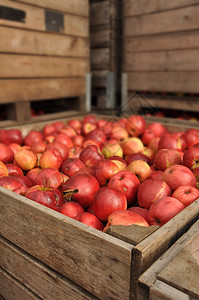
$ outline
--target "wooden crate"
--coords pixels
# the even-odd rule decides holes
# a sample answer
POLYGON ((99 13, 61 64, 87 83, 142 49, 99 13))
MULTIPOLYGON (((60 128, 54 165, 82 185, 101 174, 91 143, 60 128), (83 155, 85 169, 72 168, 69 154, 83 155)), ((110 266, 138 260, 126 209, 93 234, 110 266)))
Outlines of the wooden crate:
POLYGON ((153 93, 147 97, 149 104, 162 108, 166 107, 191 111, 199 111, 199 88, 198 84, 199 76, 199 66, 196 59, 199 49, 199 21, 198 16, 199 8, 199 4, 197 0, 188 0, 164 1, 160 0, 148 1, 144 0, 140 1, 130 0, 123 0, 123 62, 122 71, 127 77, 126 87, 129 96, 133 91, 148 92, 153 93), (162 95, 157 95, 158 92, 164 92, 167 96, 162 95), (179 93, 183 94, 183 97, 175 97, 179 93))
POLYGON ((89 7, 88 0, 66 0, 54 1, 48 0, 44 1, 22 0, 8 1, 10 0, 1 0, 0 25, 0 37, 1 41, 0 48, 0 105, 7 105, 8 111, 8 119, 15 120, 19 123, 25 122, 31 119, 31 103, 37 101, 43 100, 62 99, 67 103, 69 109, 84 110, 89 110, 90 101, 86 100, 86 76, 90 71, 89 23, 89 7))
POLYGON ((121 0, 90 0, 90 36, 91 58, 92 87, 92 96, 96 98, 95 103, 93 103, 93 107, 98 109, 109 108, 115 108, 119 92, 118 87, 120 87, 121 61, 121 31, 122 27, 121 20, 122 16, 121 9, 122 4, 121 0))
MULTIPOLYGON (((0 270, 2 281, 0 285, 0 295, 7 300, 9 299, 9 290, 5 291, 5 287, 8 283, 13 293, 17 290, 26 295, 20 299, 28 299, 29 295, 46 299, 55 299, 56 292, 70 299, 100 299, 129 300, 137 298, 137 281, 140 275, 174 243, 199 217, 199 199, 186 208, 162 227, 152 226, 145 228, 134 225, 126 227, 120 226, 112 226, 107 234, 94 229, 15 193, 0 187, 0 233, 1 237, 0 244, 0 270)), ((18 126, 25 136, 30 129, 40 130, 47 122, 43 122, 21 126, 18 126)), ((168 128, 177 131, 185 128, 176 123, 173 127, 171 123, 168 128)), ((79 115, 78 119, 83 119, 79 115)))
POLYGON ((199 299, 199 219, 180 239, 153 264, 147 271, 143 273, 139 279, 138 299, 149 299, 153 300, 158 299, 166 299, 170 300, 183 299, 199 299))

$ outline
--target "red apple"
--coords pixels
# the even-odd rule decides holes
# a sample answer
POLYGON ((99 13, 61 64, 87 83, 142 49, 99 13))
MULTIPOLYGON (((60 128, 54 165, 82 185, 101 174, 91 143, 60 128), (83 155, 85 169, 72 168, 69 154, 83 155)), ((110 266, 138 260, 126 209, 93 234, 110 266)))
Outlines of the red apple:
POLYGON ((141 137, 142 143, 146 146, 148 146, 149 145, 150 141, 156 137, 155 133, 151 130, 150 129, 146 129, 143 133, 141 137))
POLYGON ((192 147, 186 150, 185 151, 183 157, 183 165, 193 170, 194 168, 199 167, 199 146, 198 148, 196 147, 192 147))
POLYGON ((46 150, 50 150, 54 149, 58 151, 61 155, 64 161, 65 160, 68 158, 69 154, 69 148, 64 144, 60 142, 53 141, 52 143, 48 144, 45 150, 48 151, 46 150))
POLYGON ((49 123, 45 125, 42 130, 43 134, 46 136, 53 134, 56 130, 56 129, 53 123, 49 123))
POLYGON ((149 224, 152 225, 157 225, 162 226, 184 209, 184 205, 174 197, 166 197, 159 200, 152 204, 149 210, 148 219, 149 217, 149 224))
POLYGON ((0 161, 0 177, 10 176, 9 175, 8 170, 6 166, 3 162, 0 161))
POLYGON ((83 223, 98 230, 102 231, 104 227, 103 223, 94 215, 92 213, 86 212, 81 213, 78 217, 78 220, 82 223, 83 223))
POLYGON ((66 135, 64 133, 60 133, 54 138, 53 142, 58 142, 62 143, 69 148, 72 148, 74 145, 71 138, 70 138, 66 135))
POLYGON ((82 150, 82 148, 78 147, 73 147, 69 149, 69 153, 68 158, 79 158, 80 154, 82 150))
POLYGON ((40 158, 40 166, 42 169, 49 168, 55 168, 59 170, 61 165, 63 161, 62 155, 57 150, 53 149, 49 150, 45 150, 47 151, 43 152, 40 158))
POLYGON ((72 138, 78 134, 76 132, 74 128, 73 130, 73 128, 69 126, 66 126, 60 130, 60 133, 64 133, 66 135, 70 138, 72 138))
POLYGON ((142 217, 148 222, 146 223, 149 223, 148 216, 148 214, 149 210, 144 208, 142 208, 138 206, 134 206, 129 208, 128 207, 128 211, 132 211, 136 213, 142 217))
POLYGON ((61 171, 65 174, 69 176, 73 176, 77 171, 85 167, 84 163, 78 158, 71 158, 69 159, 68 159, 64 161, 63 162, 61 166, 61 171))
POLYGON ((97 128, 96 124, 95 124, 88 122, 83 122, 82 127, 82 132, 83 136, 87 136, 88 134, 97 128))
POLYGON ((28 179, 29 178, 24 175, 15 175, 14 178, 18 181, 24 186, 28 188, 32 187, 33 183, 32 185, 32 182, 28 179))
POLYGON ((141 182, 145 181, 150 175, 151 173, 151 169, 150 167, 145 161, 141 160, 134 160, 136 161, 132 161, 127 167, 126 170, 137 176, 140 181, 141 182))
POLYGON ((63 204, 63 198, 60 191, 58 189, 51 187, 44 187, 41 185, 37 185, 30 187, 25 196, 30 199, 47 207, 57 211, 60 211, 63 204))
POLYGON ((155 138, 151 140, 148 146, 151 150, 152 148, 153 153, 155 154, 158 150, 158 146, 160 138, 161 137, 155 137, 155 138))
POLYGON ((141 116, 137 115, 131 115, 127 120, 125 125, 126 127, 126 129, 131 136, 136 137, 140 136, 145 131, 146 127, 146 123, 145 119, 141 116))
POLYGON ((87 174, 78 174, 72 176, 64 183, 62 185, 61 189, 63 193, 67 196, 68 192, 71 197, 71 200, 73 200, 81 205, 85 208, 89 207, 93 201, 94 196, 97 191, 98 191, 100 187, 98 182, 94 176, 87 174))
POLYGON ((81 132, 82 125, 81 121, 80 121, 76 119, 72 119, 68 121, 67 125, 73 128, 73 130, 74 128, 76 132, 80 131, 81 132))
POLYGON ((147 221, 140 215, 132 211, 127 210, 127 211, 122 210, 119 210, 115 211, 108 216, 108 221, 103 231, 106 232, 106 231, 110 226, 119 225, 128 226, 134 224, 140 226, 149 227, 149 225, 147 221))
POLYGON ((40 142, 44 140, 44 134, 40 131, 34 130, 32 130, 28 132, 24 139, 24 144, 29 146, 33 146, 31 145, 37 142, 40 142))
POLYGON ((124 156, 126 156, 133 153, 138 153, 142 151, 144 147, 143 143, 142 143, 141 139, 140 139, 137 137, 132 137, 125 139, 121 144, 121 145, 123 152, 124 156))
POLYGON ((9 190, 13 190, 15 189, 23 186, 22 183, 21 183, 16 179, 14 178, 16 177, 5 176, 3 177, 1 177, 0 180, 0 186, 1 186, 9 190))
POLYGON ((160 138, 158 145, 158 150, 165 149, 172 149, 176 150, 183 151, 185 150, 187 145, 186 146, 186 141, 184 137, 179 135, 175 133, 169 133, 167 134, 166 134, 161 137, 160 138))
POLYGON ((74 173, 74 175, 79 174, 88 174, 94 176, 94 172, 92 168, 88 167, 84 167, 80 169, 74 173))
POLYGON ((151 161, 149 157, 144 154, 140 153, 133 153, 131 154, 130 154, 125 157, 125 161, 127 164, 128 165, 132 162, 136 160, 142 160, 146 162, 146 163, 150 165, 151 163, 151 161))
POLYGON ((113 162, 114 161, 104 159, 96 163, 96 164, 93 168, 94 172, 94 176, 98 181, 101 187, 102 186, 107 186, 107 185, 109 181, 113 175, 120 171, 119 167, 113 162))
POLYGON ((122 148, 119 143, 120 142, 115 142, 114 140, 110 140, 106 142, 105 142, 103 147, 102 149, 102 153, 106 159, 107 158, 108 158, 112 156, 118 156, 122 158, 123 156, 123 152, 122 148))
POLYGON ((148 179, 141 183, 138 189, 137 198, 139 206, 143 208, 149 209, 152 204, 153 203, 160 199, 164 198, 171 195, 171 190, 167 184, 163 180, 155 179, 148 179))
POLYGON ((164 134, 167 133, 168 130, 167 129, 164 125, 158 122, 154 122, 150 124, 147 126, 147 130, 148 129, 154 132, 155 136, 158 137, 159 137, 164 134))
POLYGON ((127 201, 125 196, 121 191, 107 187, 101 187, 96 193, 93 200, 92 209, 95 215, 102 221, 106 221, 108 220, 108 216, 115 211, 120 210, 126 210, 127 208, 127 201))
POLYGON ((22 169, 18 166, 17 165, 12 163, 10 163, 6 164, 6 166, 8 171, 8 175, 11 176, 20 175, 24 175, 22 169))
POLYGON ((14 155, 21 149, 21 146, 20 145, 15 143, 11 143, 9 146, 9 148, 13 151, 14 155))
POLYGON ((85 122, 89 122, 95 124, 97 120, 96 119, 95 115, 91 114, 86 114, 88 115, 85 115, 83 119, 83 124, 85 122))
POLYGON ((35 143, 34 142, 31 146, 31 149, 36 153, 43 153, 45 151, 47 144, 45 141, 40 141, 35 143))
POLYGON ((60 212, 65 215, 71 218, 78 220, 79 216, 81 213, 85 212, 85 210, 79 203, 72 201, 68 202, 65 202, 62 207, 60 212))
POLYGON ((94 145, 90 145, 83 149, 82 150, 79 156, 80 160, 85 164, 85 166, 93 168, 99 160, 100 161, 104 158, 101 152, 98 147, 94 145))
POLYGON ((96 128, 96 129, 88 133, 85 138, 87 141, 88 139, 92 140, 98 144, 99 146, 103 144, 106 140, 106 136, 104 132, 101 128, 96 128))
POLYGON ((1 143, 0 144, 0 161, 4 163, 11 162, 9 163, 13 162, 14 156, 14 154, 10 147, 8 145, 1 143))
POLYGON ((195 187, 196 185, 196 179, 193 173, 190 169, 185 166, 179 165, 175 165, 170 167, 168 167, 163 173, 162 179, 168 184, 172 191, 176 190, 179 186, 185 185, 189 185, 195 187))
POLYGON ((30 187, 23 186, 13 189, 13 193, 14 192, 23 196, 25 196, 29 188, 30 187))
POLYGON ((127 171, 121 171, 112 176, 108 184, 108 187, 111 188, 117 189, 123 192, 126 197, 127 201, 127 205, 131 205, 132 204, 136 201, 137 191, 140 184, 140 182, 138 178, 133 174, 127 171))
POLYGON ((172 197, 173 197, 180 201, 185 207, 189 205, 197 199, 199 198, 199 190, 196 188, 192 186, 180 186, 173 192, 172 197))
POLYGON ((41 170, 41 168, 37 167, 35 168, 34 168, 28 171, 26 175, 27 178, 31 181, 33 185, 37 185, 35 183, 35 179, 37 175, 41 170))
POLYGON ((26 171, 33 169, 36 165, 37 163, 37 159, 38 159, 36 154, 30 148, 26 146, 22 146, 21 148, 14 156, 15 163, 23 170, 26 171))
POLYGON ((54 126, 56 132, 60 132, 61 129, 64 128, 65 125, 64 122, 60 121, 56 121, 51 124, 54 126))
POLYGON ((100 146, 93 140, 89 139, 85 140, 84 141, 82 147, 83 148, 88 147, 86 146, 94 145, 98 147, 100 146))
POLYGON ((150 175, 148 179, 158 179, 162 180, 163 171, 157 170, 152 170, 150 175))
POLYGON ((155 166, 158 170, 162 170, 163 171, 167 168, 171 166, 181 164, 181 156, 178 150, 170 149, 160 149, 155 155, 154 162, 155 166))
POLYGON ((121 142, 122 141, 126 139, 127 137, 128 139, 128 133, 127 131, 123 126, 119 125, 115 125, 112 127, 111 138, 111 139, 115 139, 121 142))
POLYGON ((117 160, 123 163, 125 168, 127 167, 127 165, 124 159, 118 156, 112 156, 106 159, 111 160, 115 162, 117 160))
POLYGON ((184 134, 183 135, 184 139, 185 138, 187 145, 188 149, 189 148, 196 144, 197 143, 199 143, 199 130, 197 129, 192 128, 190 129, 185 130, 184 134))
POLYGON ((62 183, 63 182, 61 174, 56 168, 46 168, 42 170, 41 170, 37 175, 34 182, 35 182, 35 185, 41 185, 45 187, 49 187, 58 188, 62 183))
POLYGON ((84 138, 83 136, 79 134, 79 135, 74 136, 72 139, 73 143, 75 147, 82 147, 83 146, 84 138))
POLYGON ((21 145, 22 145, 23 141, 23 137, 21 131, 22 130, 16 129, 7 129, 4 133, 2 137, 1 135, 1 143, 8 145, 12 144, 10 143, 15 143, 21 145))

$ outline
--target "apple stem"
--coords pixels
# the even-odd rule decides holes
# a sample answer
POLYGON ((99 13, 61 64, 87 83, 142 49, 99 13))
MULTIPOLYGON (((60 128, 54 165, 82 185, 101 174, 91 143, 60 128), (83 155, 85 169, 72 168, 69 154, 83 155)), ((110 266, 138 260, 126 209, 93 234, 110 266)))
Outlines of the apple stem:
POLYGON ((69 190, 63 191, 64 196, 63 194, 63 196, 66 201, 67 202, 72 201, 72 198, 73 194, 74 194, 78 192, 78 189, 73 189, 75 190, 69 190))

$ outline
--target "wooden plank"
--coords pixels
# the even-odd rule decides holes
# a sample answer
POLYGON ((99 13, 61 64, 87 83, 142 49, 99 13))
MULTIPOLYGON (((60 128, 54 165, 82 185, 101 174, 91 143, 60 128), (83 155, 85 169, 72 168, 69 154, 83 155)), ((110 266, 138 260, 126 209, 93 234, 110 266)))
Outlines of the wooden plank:
POLYGON ((25 300, 39 300, 41 299, 34 294, 28 289, 26 287, 16 280, 1 268, 0 269, 0 295, 7 300, 14 300, 18 299, 25 300))
POLYGON ((76 15, 88 17, 88 12, 89 8, 88 4, 88 0, 58 0, 60 1, 48 0, 43 1, 37 0, 15 0, 15 2, 21 2, 41 7, 47 9, 74 14, 76 15))
POLYGON ((0 52, 11 53, 26 54, 49 55, 59 56, 82 57, 89 57, 89 39, 75 37, 52 34, 48 34, 40 32, 27 31, 22 29, 11 28, 5 27, 0 27, 0 40, 5 41, 2 43, 0 43, 0 52))
POLYGON ((106 70, 94 70, 96 71, 92 71, 92 86, 98 88, 106 88, 107 82, 107 77, 108 71, 106 70))
POLYGON ((125 0, 124 3, 124 16, 126 17, 138 15, 153 13, 157 13, 161 11, 168 10, 189 6, 194 4, 198 4, 198 0, 175 0, 171 1, 165 0, 150 0, 150 2, 147 0, 138 0, 140 1, 132 0, 125 0))
POLYGON ((124 37, 147 35, 163 33, 182 31, 190 30, 194 29, 198 29, 199 25, 199 5, 195 6, 191 6, 184 8, 173 10, 171 11, 161 12, 157 14, 153 14, 127 18, 124 21, 124 37))
MULTIPOLYGON (((9 21, 9 20, 0 19, 0 25, 26 29, 30 30, 45 31, 46 33, 45 22, 45 12, 43 8, 38 7, 21 3, 20 2, 5 0, 1 0, 1 5, 25 11, 26 16, 24 22, 9 21)), ((69 14, 64 14, 64 28, 62 32, 64 34, 72 36, 87 37, 89 36, 88 23, 88 19, 83 17, 71 15, 69 14)))
POLYGON ((102 25, 110 24, 110 11, 109 0, 108 0, 106 1, 105 1, 97 3, 91 3, 90 6, 90 22, 91 26, 102 25))
POLYGON ((33 79, 26 79, 0 80, 0 100, 1 104, 5 103, 9 103, 21 101, 40 100, 61 98, 68 97, 77 97, 86 93, 85 78, 65 78, 33 79))
POLYGON ((12 276, 17 280, 23 284, 39 297, 42 299, 54 299, 65 300, 66 296, 68 300, 77 300, 82 299, 89 300, 94 299, 92 300, 98 299, 91 295, 84 290, 56 272, 45 265, 17 247, 13 244, 1 237, 0 238, 0 249, 1 253, 0 260, 0 266, 5 270, 12 276))
POLYGON ((101 26, 97 26, 93 28, 93 26, 90 30, 90 44, 91 48, 98 48, 103 47, 101 48, 109 47, 110 45, 110 26, 108 25, 103 25, 101 26))
POLYGON ((40 56, 20 55, 4 54, 0 54, 0 78, 26 78, 30 77, 34 78, 45 77, 83 77, 89 70, 89 59, 79 58, 68 58, 56 57, 40 56))
POLYGON ((131 262, 131 254, 133 246, 76 221, 37 203, 0 187, 0 208, 1 212, 0 219, 0 231, 3 236, 24 250, 77 284, 81 286, 92 294, 101 299, 129 299, 130 290, 131 262))
POLYGON ((191 300, 191 298, 186 294, 166 284, 165 283, 158 280, 157 280, 151 288, 150 293, 149 299, 152 300, 160 300, 158 299, 165 300, 178 300, 176 299, 185 300, 191 300))
POLYGON ((103 48, 101 49, 91 49, 91 69, 94 70, 109 70, 110 64, 110 48, 103 48))
POLYGON ((192 30, 190 31, 179 32, 160 34, 161 35, 145 36, 137 37, 125 39, 123 43, 124 43, 124 55, 127 55, 129 53, 140 52, 144 52, 166 50, 172 50, 197 49, 199 48, 199 30, 192 30))
POLYGON ((124 67, 127 72, 132 71, 132 72, 137 71, 146 71, 150 72, 157 71, 199 71, 199 61, 197 60, 199 49, 191 49, 189 50, 183 50, 165 51, 161 51, 145 52, 130 54, 132 53, 126 53, 124 60, 124 67))
POLYGON ((198 72, 128 72, 128 91, 160 91, 171 92, 192 93, 199 93, 199 88, 198 84, 199 80, 199 76, 198 72))
POLYGON ((170 261, 189 243, 187 242, 191 242, 195 236, 196 236, 198 240, 198 232, 199 220, 191 226, 189 230, 176 241, 160 258, 160 259, 156 260, 153 265, 144 272, 139 278, 139 285, 141 286, 141 290, 145 289, 149 291, 155 282, 158 274, 163 270, 165 266, 167 266, 170 261))

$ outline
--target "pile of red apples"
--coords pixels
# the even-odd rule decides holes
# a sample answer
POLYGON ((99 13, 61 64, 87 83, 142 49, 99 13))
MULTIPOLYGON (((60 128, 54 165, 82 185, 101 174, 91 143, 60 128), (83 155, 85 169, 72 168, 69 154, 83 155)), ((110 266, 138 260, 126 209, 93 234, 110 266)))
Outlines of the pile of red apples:
POLYGON ((135 115, 117 120, 96 119, 95 115, 90 114, 83 117, 81 121, 75 118, 67 122, 55 121, 47 124, 40 130, 32 130, 23 136, 20 129, 0 129, 0 186, 26 197, 71 218, 105 232, 110 225, 130 225, 134 224, 147 227, 151 225, 162 226, 194 201, 199 198, 199 130, 193 129, 177 132, 169 132, 165 126, 160 123, 155 122, 147 125, 143 116, 135 115))

